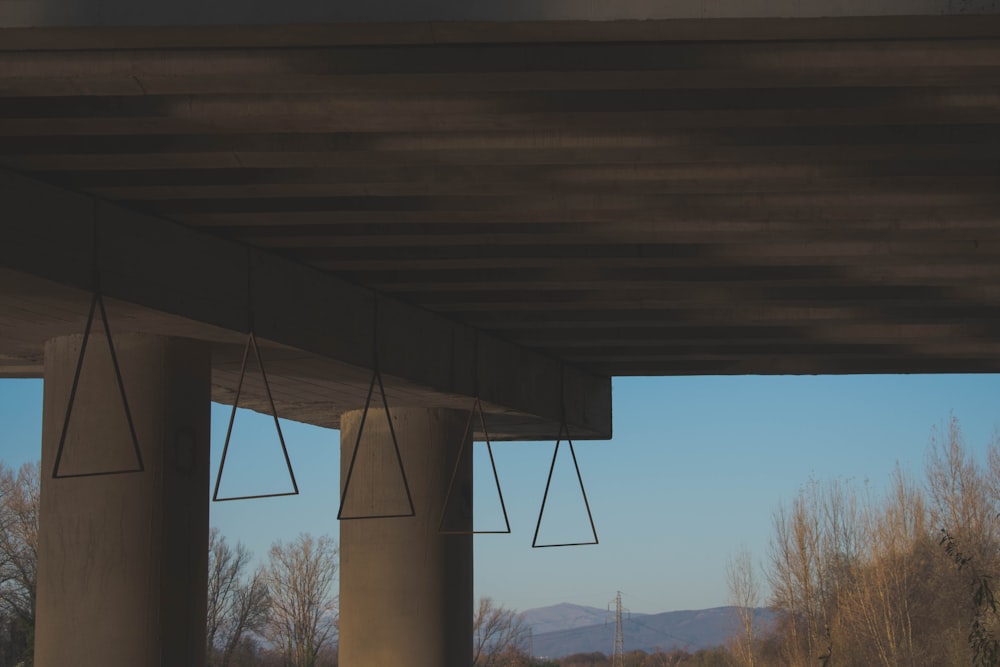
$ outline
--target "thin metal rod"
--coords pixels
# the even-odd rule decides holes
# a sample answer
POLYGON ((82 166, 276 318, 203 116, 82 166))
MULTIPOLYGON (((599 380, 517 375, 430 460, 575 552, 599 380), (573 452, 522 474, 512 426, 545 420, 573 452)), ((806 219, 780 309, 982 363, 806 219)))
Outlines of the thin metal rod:
POLYGON ((246 250, 247 272, 247 282, 246 286, 247 302, 247 332, 252 334, 255 330, 254 306, 253 271, 253 252, 251 248, 247 246, 246 250))
POLYGON ((532 548, 540 548, 595 545, 599 543, 595 525, 587 497, 575 452, 565 419, 561 423, 544 493, 532 544, 532 548), (538 544, 538 537, 557 458, 563 433, 565 433, 571 454, 577 477, 583 497, 594 540, 589 542, 576 542, 549 544, 538 544))
POLYGON ((361 419, 359 424, 355 443, 343 488, 337 516, 338 520, 350 520, 400 518, 410 518, 416 515, 412 497, 391 417, 380 372, 376 366, 373 373, 361 419), (362 515, 348 516, 344 514, 345 505, 352 478, 371 401, 376 383, 378 384, 398 466, 402 479, 407 498, 409 513, 362 515))
POLYGON ((361 437, 366 421, 370 403, 375 384, 375 375, 373 373, 358 429, 358 434, 351 458, 341 495, 340 505, 338 512, 337 519, 342 521, 344 507, 348 491, 352 477, 359 449, 361 437))
POLYGON ((395 454, 402 478, 403 483, 411 513, 405 516, 414 516, 415 514, 412 496, 403 464, 402 458, 391 417, 383 384, 381 374, 376 370, 376 375, 386 416, 395 454))
POLYGON ((567 431, 567 440, 579 484, 587 512, 588 519, 591 527, 595 545, 599 542, 597 537, 596 528, 583 481, 582 476, 575 453, 575 449, 567 431))
POLYGON ((222 456, 215 483, 212 500, 216 502, 257 499, 298 495, 299 490, 279 421, 255 334, 251 331, 248 336, 243 355, 240 375, 229 421, 222 456), (293 491, 225 497, 219 497, 221 481, 228 453, 233 428, 241 394, 251 348, 252 347, 260 370, 269 404, 289 476, 293 487, 293 491))
POLYGON ((480 380, 480 346, 479 329, 474 329, 474 357, 473 361, 474 367, 474 394, 478 403, 481 397, 480 380))
POLYGON ((108 320, 103 298, 99 292, 97 300, 106 337, 118 387, 123 402, 123 406, 137 462, 136 472, 144 472, 144 466, 132 415, 128 402, 125 388, 108 320))
POLYGON ((279 421, 276 408, 267 378, 259 347, 254 336, 254 350, 260 370, 265 390, 275 426, 280 441, 287 470, 294 489, 294 494, 298 494, 299 490, 279 421))
MULTIPOLYGON (((499 500, 504 518, 506 529, 503 533, 509 534, 511 530, 504 498, 501 487, 497 469, 495 463, 492 447, 489 437, 484 414, 480 404, 480 418, 481 422, 493 473, 494 480, 497 488, 499 500)), ((477 403, 479 399, 477 395, 477 403)), ((495 531, 499 533, 502 531, 495 531)))
POLYGON ((503 495, 496 467, 485 419, 480 400, 478 394, 475 399, 464 430, 459 451, 453 469, 441 515, 438 532, 442 534, 510 534, 511 529, 503 495), (494 478, 505 523, 506 530, 445 530, 444 525, 447 512, 467 441, 469 441, 472 424, 477 408, 486 443, 494 478))
POLYGON ((52 478, 60 478, 59 470, 68 430, 69 424, 84 360, 86 350, 95 313, 98 295, 95 291, 92 297, 91 303, 82 341, 69 398, 52 474, 52 478))

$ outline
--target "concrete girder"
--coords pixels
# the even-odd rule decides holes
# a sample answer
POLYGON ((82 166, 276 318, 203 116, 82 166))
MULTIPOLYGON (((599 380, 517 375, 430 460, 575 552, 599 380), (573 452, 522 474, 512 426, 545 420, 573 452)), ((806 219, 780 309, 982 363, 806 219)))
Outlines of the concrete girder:
POLYGON ((996 13, 1000 4, 995 0, 817 0, 808 3, 795 0, 639 0, 595 0, 583 3, 572 0, 543 0, 536 2, 495 3, 484 0, 457 2, 450 0, 409 3, 398 0, 377 0, 363 3, 349 2, 314 3, 307 0, 292 0, 281 3, 202 2, 187 0, 165 3, 148 0, 105 0, 101 2, 81 3, 70 0, 8 0, 0 6, 0 25, 19 26, 117 25, 173 25, 326 23, 351 21, 364 22, 409 21, 492 21, 569 20, 600 21, 630 19, 741 18, 771 18, 921 14, 931 15, 996 13))
MULTIPOLYGON (((466 409, 477 387, 490 418, 491 437, 498 439, 555 438, 563 409, 574 438, 608 438, 611 434, 611 378, 597 376, 404 303, 375 295, 372 291, 291 261, 84 195, 45 185, 9 172, 0 172, 4 243, 0 243, 0 375, 41 377, 42 344, 51 337, 81 332, 93 284, 95 222, 97 227, 100 285, 118 329, 203 339, 213 342, 213 399, 231 401, 250 310, 247 294, 252 291, 254 328, 266 351, 268 375, 282 416, 335 428, 343 411, 362 407, 373 360, 374 309, 378 310, 377 355, 391 404, 466 409)), ((265 397, 251 387, 247 407, 263 407, 265 397)))

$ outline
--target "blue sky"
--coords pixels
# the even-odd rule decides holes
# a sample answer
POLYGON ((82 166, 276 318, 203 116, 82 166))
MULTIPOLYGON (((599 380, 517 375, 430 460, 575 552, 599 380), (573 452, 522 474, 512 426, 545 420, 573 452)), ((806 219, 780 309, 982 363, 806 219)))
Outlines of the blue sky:
MULTIPOLYGON (((960 420, 969 449, 981 455, 1000 425, 1000 375, 935 376, 763 376, 616 379, 614 383, 614 437, 612 441, 574 443, 601 544, 593 546, 532 550, 531 543, 554 443, 494 443, 494 452, 514 534, 476 536, 476 589, 510 607, 524 609, 567 601, 604 608, 620 589, 626 605, 637 613, 702 608, 726 604, 725 566, 728 556, 745 544, 759 561, 766 559, 771 513, 811 478, 868 481, 877 489, 884 485, 897 462, 917 475, 923 467, 930 431, 953 415, 960 420)), ((212 520, 232 541, 243 541, 261 558, 273 540, 290 540, 303 531, 337 535, 339 435, 336 431, 282 422, 301 492, 298 497, 212 504, 212 520)), ((228 462, 223 492, 282 490, 288 483, 270 423, 262 415, 239 415, 234 434, 243 449, 228 462)), ((36 380, 0 380, 3 461, 13 466, 39 458, 42 384, 36 380)), ((562 447, 539 542, 586 541, 590 536, 567 450, 562 447)), ((500 519, 484 445, 476 444, 477 518, 479 528, 495 528, 500 519)), ((220 455, 230 408, 213 405, 213 476, 220 455)))

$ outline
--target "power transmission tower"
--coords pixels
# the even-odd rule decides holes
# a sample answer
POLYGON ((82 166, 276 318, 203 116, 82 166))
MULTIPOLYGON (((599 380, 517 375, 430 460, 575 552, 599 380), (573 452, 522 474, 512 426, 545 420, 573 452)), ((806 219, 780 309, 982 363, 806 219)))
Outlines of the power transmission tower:
POLYGON ((622 618, 622 613, 623 609, 622 604, 621 592, 619 590, 614 601, 616 608, 615 616, 616 620, 615 627, 614 646, 611 664, 611 667, 624 667, 624 642, 622 618))

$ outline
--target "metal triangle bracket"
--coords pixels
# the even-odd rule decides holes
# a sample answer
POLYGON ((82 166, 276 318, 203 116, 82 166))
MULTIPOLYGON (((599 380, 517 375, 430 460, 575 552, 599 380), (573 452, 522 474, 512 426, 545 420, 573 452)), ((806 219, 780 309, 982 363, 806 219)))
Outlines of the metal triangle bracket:
POLYGON ((132 416, 129 406, 102 295, 95 289, 91 302, 72 384, 52 473, 52 479, 83 478, 144 472, 144 465, 132 416), (123 408, 136 461, 136 466, 132 468, 82 473, 62 473, 60 469, 73 409, 86 353, 95 316, 98 310, 108 345, 118 390, 122 400, 123 408))
POLYGON ((438 532, 442 534, 470 535, 479 534, 511 534, 511 528, 493 454, 492 447, 480 398, 477 396, 470 411, 462 438, 460 447, 452 473, 441 515, 438 532), (505 530, 453 530, 445 528, 446 513, 449 507, 459 469, 466 446, 473 433, 473 421, 477 412, 486 444, 495 483, 505 524, 505 530))
POLYGON ((243 355, 239 380, 227 429, 226 437, 212 497, 213 502, 257 499, 299 495, 299 490, 279 421, 255 334, 252 329, 248 335, 243 355), (252 348, 260 371, 271 412, 293 490, 293 491, 225 497, 219 497, 220 487, 240 398, 247 369, 247 362, 252 348))
POLYGON ((599 542, 591 510, 589 504, 573 445, 565 419, 561 423, 548 476, 532 544, 532 548, 541 548, 597 545, 599 542), (565 434, 573 462, 593 536, 593 541, 546 544, 538 544, 538 537, 541 524, 561 442, 563 434, 565 434))
POLYGON ((410 518, 416 515, 411 493, 404 467, 384 388, 382 378, 377 366, 375 365, 360 423, 358 427, 356 440, 342 491, 337 517, 338 520, 384 519, 389 518, 410 518), (375 514, 367 515, 346 515, 344 510, 364 430, 376 383, 378 384, 382 403, 385 413, 396 459, 406 494, 409 511, 405 513, 375 514))

